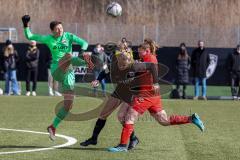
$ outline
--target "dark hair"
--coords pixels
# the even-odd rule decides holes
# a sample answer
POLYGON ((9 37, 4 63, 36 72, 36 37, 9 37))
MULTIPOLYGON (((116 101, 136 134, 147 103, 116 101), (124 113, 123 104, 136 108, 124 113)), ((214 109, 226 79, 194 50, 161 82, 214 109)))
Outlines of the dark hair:
POLYGON ((11 44, 12 44, 11 40, 7 39, 9 40, 6 40, 5 45, 7 46, 11 44))
POLYGON ((181 43, 180 45, 180 50, 178 55, 178 59, 188 59, 189 57, 187 50, 186 45, 185 43, 181 43), (182 47, 186 48, 183 50, 181 48, 182 47))
POLYGON ((62 24, 62 22, 58 21, 52 21, 50 24, 50 29, 53 30, 54 30, 55 26, 60 25, 58 24, 62 24))
POLYGON ((238 49, 236 50, 240 49, 240 45, 237 45, 236 49, 238 49))
POLYGON ((181 48, 182 46, 186 47, 186 44, 185 43, 181 43, 180 46, 181 48))
POLYGON ((127 42, 126 36, 125 38, 124 36, 121 40, 122 44, 124 42, 127 42))
POLYGON ((204 41, 202 40, 198 40, 198 45, 201 41, 202 42, 204 43, 204 41))
POLYGON ((98 43, 94 46, 100 46, 98 45, 102 46, 102 44, 100 43, 98 43))

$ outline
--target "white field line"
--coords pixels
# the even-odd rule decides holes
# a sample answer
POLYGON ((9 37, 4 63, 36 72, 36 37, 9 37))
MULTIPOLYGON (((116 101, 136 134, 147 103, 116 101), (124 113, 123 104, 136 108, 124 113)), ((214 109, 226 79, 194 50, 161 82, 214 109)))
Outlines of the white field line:
MULTIPOLYGON (((75 138, 59 134, 56 134, 56 137, 59 137, 67 140, 67 142, 63 144, 58 145, 50 147, 42 148, 33 149, 17 151, 1 152, 0 151, 0 155, 12 154, 21 153, 37 152, 41 151, 52 150, 58 148, 60 148, 70 146, 76 143, 78 141, 75 138)), ((46 135, 49 133, 44 132, 40 132, 27 130, 11 129, 4 128, 0 128, 0 130, 4 131, 8 131, 21 132, 27 133, 40 134, 46 135)))

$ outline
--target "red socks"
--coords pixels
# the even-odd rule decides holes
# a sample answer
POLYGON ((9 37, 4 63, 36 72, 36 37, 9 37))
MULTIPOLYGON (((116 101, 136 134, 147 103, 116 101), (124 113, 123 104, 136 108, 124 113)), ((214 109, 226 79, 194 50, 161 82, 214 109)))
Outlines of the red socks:
POLYGON ((191 116, 183 116, 175 115, 171 115, 170 118, 170 124, 173 125, 177 125, 182 124, 191 123, 191 116))
MULTIPOLYGON (((131 135, 134 129, 133 124, 124 124, 122 131, 120 144, 124 144, 124 145, 128 144, 129 138, 130 140, 130 135, 131 135)), ((170 117, 170 124, 173 125, 177 125, 182 124, 191 123, 191 116, 185 116, 173 115, 171 116, 170 117)))
POLYGON ((131 135, 134 129, 133 128, 133 124, 124 124, 124 126, 122 130, 121 139, 120 144, 128 144, 129 138, 130 140, 130 135, 131 135))

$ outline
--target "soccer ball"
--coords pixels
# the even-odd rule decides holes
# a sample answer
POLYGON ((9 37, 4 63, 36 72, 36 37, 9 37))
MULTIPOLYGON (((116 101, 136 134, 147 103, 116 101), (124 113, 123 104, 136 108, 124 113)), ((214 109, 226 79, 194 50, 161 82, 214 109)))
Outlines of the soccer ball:
POLYGON ((3 91, 0 87, 0 95, 3 95, 3 91))
POLYGON ((122 14, 122 8, 120 4, 116 2, 114 2, 110 3, 107 7, 107 11, 106 9, 107 14, 111 15, 115 17, 123 15, 122 14))

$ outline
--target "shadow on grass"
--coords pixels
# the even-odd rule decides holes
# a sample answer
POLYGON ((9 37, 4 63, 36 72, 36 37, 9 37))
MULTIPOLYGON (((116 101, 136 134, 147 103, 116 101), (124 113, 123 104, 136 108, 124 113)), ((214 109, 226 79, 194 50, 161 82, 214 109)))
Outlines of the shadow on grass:
POLYGON ((96 148, 98 147, 90 148, 76 147, 64 147, 62 148, 56 148, 59 149, 73 150, 91 151, 102 151, 106 152, 107 150, 107 148, 100 148, 102 147, 96 148))

